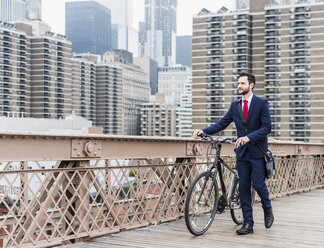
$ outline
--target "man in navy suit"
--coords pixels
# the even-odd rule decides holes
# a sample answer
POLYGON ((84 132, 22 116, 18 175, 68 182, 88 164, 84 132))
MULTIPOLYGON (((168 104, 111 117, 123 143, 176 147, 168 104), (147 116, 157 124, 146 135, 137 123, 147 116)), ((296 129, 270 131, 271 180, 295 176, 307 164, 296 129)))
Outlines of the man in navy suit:
POLYGON ((271 122, 268 104, 265 99, 258 97, 253 94, 253 89, 255 86, 255 75, 246 72, 239 75, 237 85, 237 91, 243 97, 237 101, 233 101, 226 115, 218 122, 208 127, 201 130, 195 130, 194 135, 195 140, 201 133, 213 134, 225 129, 234 120, 237 130, 238 138, 235 143, 236 149, 236 165, 239 176, 239 184, 240 200, 242 208, 244 220, 243 226, 235 232, 242 235, 253 233, 253 227, 254 223, 253 218, 251 202, 251 178, 253 185, 261 199, 261 201, 264 212, 265 227, 270 228, 274 220, 268 189, 265 183, 265 177, 264 154, 257 145, 258 142, 264 150, 268 149, 267 135, 271 132, 271 122), (247 129, 244 125, 238 110, 239 103, 248 122, 249 129, 253 131, 249 133, 247 129))

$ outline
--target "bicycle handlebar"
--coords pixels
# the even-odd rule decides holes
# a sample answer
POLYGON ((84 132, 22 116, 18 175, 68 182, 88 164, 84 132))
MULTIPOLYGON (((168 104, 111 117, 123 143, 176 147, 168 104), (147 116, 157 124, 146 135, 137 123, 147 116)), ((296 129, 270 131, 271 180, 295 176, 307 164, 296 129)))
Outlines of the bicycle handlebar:
POLYGON ((211 139, 209 140, 213 143, 234 143, 236 140, 236 138, 225 138, 221 139, 219 138, 215 138, 208 134, 204 133, 197 136, 204 140, 211 139))

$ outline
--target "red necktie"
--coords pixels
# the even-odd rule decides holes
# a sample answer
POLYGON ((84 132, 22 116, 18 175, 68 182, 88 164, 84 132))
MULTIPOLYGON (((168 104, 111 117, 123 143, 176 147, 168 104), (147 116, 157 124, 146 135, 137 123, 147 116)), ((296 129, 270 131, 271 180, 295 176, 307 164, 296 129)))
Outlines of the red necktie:
POLYGON ((248 117, 248 101, 246 100, 242 101, 244 102, 243 109, 244 117, 245 115, 247 121, 248 117))

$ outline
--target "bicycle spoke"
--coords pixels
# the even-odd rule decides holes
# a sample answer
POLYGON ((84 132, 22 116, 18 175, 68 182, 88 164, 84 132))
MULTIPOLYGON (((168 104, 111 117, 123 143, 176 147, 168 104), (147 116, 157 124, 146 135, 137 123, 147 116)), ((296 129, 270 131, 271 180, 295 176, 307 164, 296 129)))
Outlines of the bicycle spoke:
MULTIPOLYGON (((203 186, 200 191, 199 197, 197 201, 197 203, 200 203, 201 201, 201 199, 205 189, 207 183, 208 177, 206 177, 204 181, 203 186)), ((200 183, 199 181, 198 183, 200 183)), ((207 205, 207 202, 206 203, 207 205)))
POLYGON ((200 235, 204 233, 208 229, 214 218, 216 212, 217 200, 217 186, 213 182, 210 172, 204 172, 197 177, 194 181, 192 185, 189 190, 186 202, 185 215, 186 223, 189 231, 195 235, 200 235))
MULTIPOLYGON (((231 208, 231 216, 233 221, 237 224, 243 224, 244 220, 244 218, 242 210, 240 203, 239 194, 239 185, 237 184, 232 195, 231 208)), ((253 187, 251 185, 251 205, 253 206, 255 194, 255 191, 253 187)))

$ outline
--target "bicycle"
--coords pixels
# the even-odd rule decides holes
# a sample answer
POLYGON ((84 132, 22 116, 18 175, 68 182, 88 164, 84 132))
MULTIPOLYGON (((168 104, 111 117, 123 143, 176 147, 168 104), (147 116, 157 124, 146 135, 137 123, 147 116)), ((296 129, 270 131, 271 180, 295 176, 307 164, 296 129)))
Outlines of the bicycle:
MULTIPOLYGON (((188 229, 191 233, 197 236, 205 233, 211 225, 215 217, 216 213, 220 214, 224 212, 226 207, 230 208, 231 218, 238 225, 243 224, 244 220, 239 197, 238 172, 224 161, 220 156, 222 143, 232 143, 236 140, 232 138, 218 139, 206 134, 202 134, 200 137, 205 140, 209 137, 211 143, 207 151, 207 166, 208 164, 208 160, 209 150, 216 149, 216 156, 210 169, 199 174, 193 181, 188 191, 185 204, 185 222, 188 229), (232 178, 227 192, 226 185, 225 187, 222 165, 228 169, 232 173, 232 178), (219 193, 219 188, 217 180, 217 174, 219 178, 221 190, 219 193)), ((251 186, 251 198, 253 206, 255 195, 255 190, 251 186)))

